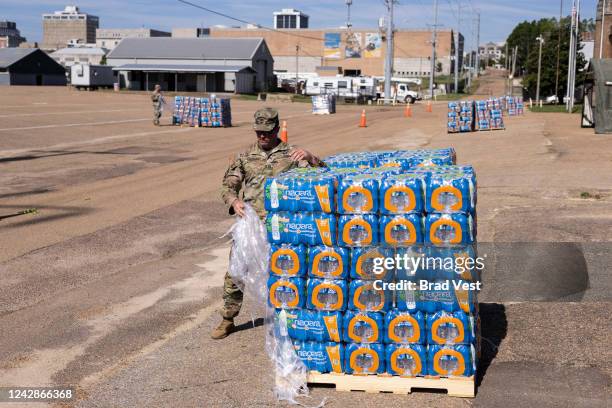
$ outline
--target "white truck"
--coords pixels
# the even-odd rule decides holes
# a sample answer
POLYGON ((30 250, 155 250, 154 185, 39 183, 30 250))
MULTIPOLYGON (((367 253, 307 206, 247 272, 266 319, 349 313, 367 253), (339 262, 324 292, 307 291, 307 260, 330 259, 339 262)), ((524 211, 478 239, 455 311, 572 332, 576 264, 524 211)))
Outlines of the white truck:
MULTIPOLYGON (((413 88, 416 86, 421 86, 422 80, 418 78, 409 78, 391 77, 391 99, 395 99, 400 102, 413 104, 418 100, 422 100, 423 95, 413 88)), ((377 98, 384 98, 384 77, 375 77, 378 81, 377 98)))
POLYGON ((71 85, 77 89, 94 89, 108 87, 113 87, 113 83, 115 82, 115 78, 112 67, 104 65, 77 64, 71 67, 71 85))

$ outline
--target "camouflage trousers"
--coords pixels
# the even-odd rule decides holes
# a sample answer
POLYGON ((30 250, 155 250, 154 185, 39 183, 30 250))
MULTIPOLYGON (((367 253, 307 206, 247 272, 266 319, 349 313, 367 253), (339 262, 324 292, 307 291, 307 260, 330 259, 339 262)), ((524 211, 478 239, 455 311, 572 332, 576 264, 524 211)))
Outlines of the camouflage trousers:
POLYGON ((154 124, 158 125, 160 123, 160 119, 162 115, 162 111, 158 109, 154 109, 154 113, 153 118, 154 124))
MULTIPOLYGON (((224 279, 223 292, 223 301, 224 303, 221 312, 222 317, 226 319, 232 319, 238 315, 242 306, 243 300, 243 292, 239 288, 234 282, 229 274, 229 270, 225 275, 224 279)), ((230 261, 231 259, 231 250, 230 252, 230 261)))

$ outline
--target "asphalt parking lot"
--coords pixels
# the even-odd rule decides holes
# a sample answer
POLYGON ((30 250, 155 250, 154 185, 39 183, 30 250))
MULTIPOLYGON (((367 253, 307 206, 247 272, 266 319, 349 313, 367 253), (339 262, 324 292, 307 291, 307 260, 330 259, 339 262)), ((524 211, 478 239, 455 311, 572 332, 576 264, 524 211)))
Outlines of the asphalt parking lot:
MULTIPOLYGON (((225 129, 170 127, 166 111, 163 126, 152 126, 152 107, 146 94, 78 91, 62 88, 9 87, 0 94, 0 217, 34 207, 38 213, 0 219, 0 386, 74 384, 79 398, 70 407, 164 407, 169 406, 246 407, 275 405, 260 316, 250 303, 237 320, 240 330, 223 341, 210 340, 209 331, 218 323, 222 280, 227 266, 228 240, 222 236, 233 223, 219 197, 220 180, 230 159, 255 141, 250 122, 254 111, 266 103, 236 99, 232 101, 234 127, 225 129)), ((404 118, 401 107, 367 107, 368 128, 357 128, 361 107, 340 105, 336 115, 312 116, 306 103, 273 103, 288 124, 290 141, 322 157, 342 151, 455 147, 459 164, 473 164, 478 176, 478 240, 491 255, 491 271, 480 300, 483 326, 483 358, 476 399, 457 399, 441 393, 417 392, 407 396, 342 392, 315 386, 305 404, 315 406, 325 397, 329 407, 469 406, 482 407, 604 407, 610 404, 612 301, 612 137, 579 128, 579 115, 528 112, 522 117, 506 118, 506 131, 446 134, 444 103, 436 103, 432 114, 416 103, 413 118, 404 118)), ((483 81, 483 93, 501 92, 498 78, 483 81)))

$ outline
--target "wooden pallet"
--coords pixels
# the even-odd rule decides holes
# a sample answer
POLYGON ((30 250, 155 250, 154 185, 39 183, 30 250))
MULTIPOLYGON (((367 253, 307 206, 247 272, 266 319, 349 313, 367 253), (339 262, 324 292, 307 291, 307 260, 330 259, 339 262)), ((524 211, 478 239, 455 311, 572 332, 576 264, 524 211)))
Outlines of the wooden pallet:
POLYGON ((374 393, 387 392, 397 394, 410 394, 413 388, 428 389, 439 389, 446 390, 449 396, 470 398, 475 396, 475 381, 474 377, 462 378, 437 378, 419 377, 409 378, 387 375, 353 375, 330 373, 323 374, 315 371, 308 372, 308 383, 315 384, 330 384, 335 385, 337 391, 364 391, 367 393, 374 393))

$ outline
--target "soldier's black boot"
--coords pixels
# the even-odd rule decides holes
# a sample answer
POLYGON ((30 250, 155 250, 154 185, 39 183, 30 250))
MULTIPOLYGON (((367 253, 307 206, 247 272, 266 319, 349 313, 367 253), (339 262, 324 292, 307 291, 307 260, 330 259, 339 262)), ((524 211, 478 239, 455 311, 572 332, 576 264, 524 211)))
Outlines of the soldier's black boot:
POLYGON ((222 322, 213 330, 211 334, 211 338, 216 340, 218 339, 222 339, 226 337, 234 331, 235 327, 233 319, 229 319, 223 318, 222 322))

